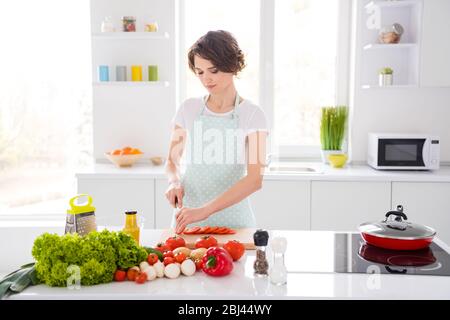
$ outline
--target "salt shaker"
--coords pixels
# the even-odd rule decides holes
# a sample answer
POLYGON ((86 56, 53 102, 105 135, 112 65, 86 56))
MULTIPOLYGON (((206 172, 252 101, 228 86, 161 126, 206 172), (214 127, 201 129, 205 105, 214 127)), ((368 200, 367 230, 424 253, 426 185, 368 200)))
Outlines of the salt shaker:
POLYGON ((254 275, 263 277, 268 275, 268 262, 266 258, 266 248, 268 241, 269 236, 267 231, 262 229, 258 229, 254 234, 254 243, 256 247, 256 259, 254 263, 254 275))
POLYGON ((271 247, 273 254, 273 265, 270 271, 269 277, 271 282, 276 285, 285 285, 287 282, 287 270, 285 266, 284 259, 284 255, 286 251, 287 243, 286 238, 282 237, 275 237, 271 242, 271 247))

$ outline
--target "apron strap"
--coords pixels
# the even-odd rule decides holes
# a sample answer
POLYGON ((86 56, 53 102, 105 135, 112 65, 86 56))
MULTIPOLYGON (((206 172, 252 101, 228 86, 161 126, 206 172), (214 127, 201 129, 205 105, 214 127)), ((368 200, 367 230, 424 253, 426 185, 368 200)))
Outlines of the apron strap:
MULTIPOLYGON (((238 108, 239 104, 240 97, 238 93, 236 91, 235 104, 234 102, 234 107, 232 111, 232 118, 235 118, 236 114, 236 109, 238 108)), ((201 110, 200 115, 203 115, 204 111, 206 108, 206 103, 210 95, 205 95, 203 98, 203 105, 201 110)))

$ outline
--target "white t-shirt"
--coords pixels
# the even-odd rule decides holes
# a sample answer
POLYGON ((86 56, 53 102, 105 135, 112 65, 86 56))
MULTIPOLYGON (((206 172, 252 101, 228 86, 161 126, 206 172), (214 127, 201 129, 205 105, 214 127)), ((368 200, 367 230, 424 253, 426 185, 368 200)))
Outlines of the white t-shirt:
MULTIPOLYGON (((254 132, 260 131, 269 132, 265 115, 263 110, 258 106, 249 100, 245 99, 237 106, 236 113, 239 118, 239 128, 243 130, 246 136, 254 132)), ((192 129, 195 120, 200 113, 205 104, 202 96, 185 100, 178 109, 172 121, 172 125, 178 125, 190 132, 192 129)), ((217 113, 212 111, 206 106, 204 113, 216 116, 230 117, 233 110, 225 113, 217 113)))

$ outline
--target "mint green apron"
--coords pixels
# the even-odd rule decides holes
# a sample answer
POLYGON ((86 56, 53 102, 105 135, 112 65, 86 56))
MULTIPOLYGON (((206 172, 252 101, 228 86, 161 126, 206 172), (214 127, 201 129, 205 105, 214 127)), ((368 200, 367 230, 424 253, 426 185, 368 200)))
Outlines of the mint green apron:
MULTIPOLYGON (((236 111, 239 104, 239 95, 236 95, 235 105, 230 117, 205 115, 207 96, 204 100, 202 109, 194 122, 193 130, 189 137, 191 142, 186 144, 189 151, 190 158, 187 162, 185 172, 181 180, 184 190, 183 206, 190 208, 200 207, 223 193, 246 175, 246 164, 244 158, 245 147, 236 142, 232 144, 233 148, 227 150, 226 135, 239 129, 239 120, 236 111), (221 144, 223 148, 220 157, 221 161, 213 161, 204 157, 203 150, 207 150, 209 143, 203 134, 208 130, 214 137, 224 138, 221 144)), ((205 220, 190 224, 189 227, 196 226, 226 226, 232 228, 247 228, 256 226, 255 218, 248 197, 238 203, 215 213, 205 220)), ((172 227, 176 226, 175 215, 172 219, 172 227)), ((176 209, 174 214, 180 210, 176 209)))

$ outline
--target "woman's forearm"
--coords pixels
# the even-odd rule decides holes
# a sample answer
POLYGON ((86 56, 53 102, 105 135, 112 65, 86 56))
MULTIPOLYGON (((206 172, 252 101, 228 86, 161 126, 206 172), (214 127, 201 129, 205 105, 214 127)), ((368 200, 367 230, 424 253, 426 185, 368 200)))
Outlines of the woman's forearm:
POLYGON ((168 178, 169 183, 175 182, 179 182, 180 180, 179 168, 176 164, 171 161, 168 160, 165 167, 165 171, 168 178))
POLYGON ((262 178, 257 177, 245 176, 237 182, 230 188, 222 194, 213 200, 205 204, 205 208, 210 216, 211 215, 219 211, 229 207, 241 201, 253 193, 261 189, 262 185, 262 178))

